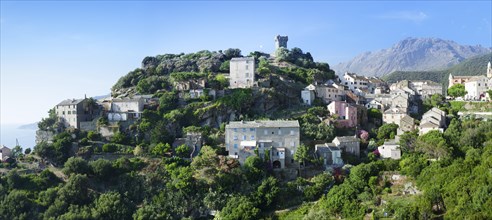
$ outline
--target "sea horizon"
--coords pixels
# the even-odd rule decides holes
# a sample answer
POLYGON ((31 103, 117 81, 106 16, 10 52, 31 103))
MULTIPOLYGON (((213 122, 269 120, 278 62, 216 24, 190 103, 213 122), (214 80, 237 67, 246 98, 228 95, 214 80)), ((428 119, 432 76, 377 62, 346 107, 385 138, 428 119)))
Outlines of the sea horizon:
POLYGON ((28 125, 35 124, 33 123, 29 124, 23 123, 19 123, 17 124, 0 124, 0 144, 7 147, 12 148, 16 146, 16 142, 18 141, 20 146, 24 149, 30 148, 33 149, 35 145, 35 141, 36 131, 38 129, 28 125))

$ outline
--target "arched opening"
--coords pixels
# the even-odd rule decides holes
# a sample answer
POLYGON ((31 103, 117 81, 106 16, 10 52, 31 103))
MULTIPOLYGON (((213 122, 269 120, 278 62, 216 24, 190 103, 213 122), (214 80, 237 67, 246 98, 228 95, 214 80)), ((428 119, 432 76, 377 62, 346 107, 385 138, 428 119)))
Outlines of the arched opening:
POLYGON ((281 168, 281 165, 280 161, 277 160, 273 162, 273 168, 281 168))

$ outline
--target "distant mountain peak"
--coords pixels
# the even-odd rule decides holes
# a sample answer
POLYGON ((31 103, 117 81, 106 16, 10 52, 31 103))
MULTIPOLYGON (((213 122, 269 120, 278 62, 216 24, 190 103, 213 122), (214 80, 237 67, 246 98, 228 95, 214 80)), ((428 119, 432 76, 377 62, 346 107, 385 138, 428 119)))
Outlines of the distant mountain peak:
POLYGON ((353 72, 361 75, 374 76, 382 76, 395 71, 416 71, 441 70, 457 64, 468 58, 492 52, 491 48, 486 48, 479 45, 475 46, 461 45, 453 41, 430 37, 426 38, 420 38, 408 37, 398 42, 389 48, 379 50, 372 52, 365 52, 358 55, 349 61, 338 64, 334 68, 339 75, 345 72, 353 72))

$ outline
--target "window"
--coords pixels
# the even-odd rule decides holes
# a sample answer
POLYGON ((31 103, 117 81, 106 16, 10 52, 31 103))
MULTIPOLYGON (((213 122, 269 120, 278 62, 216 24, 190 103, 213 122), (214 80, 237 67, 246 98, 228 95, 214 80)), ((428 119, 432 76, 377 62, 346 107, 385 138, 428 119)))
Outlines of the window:
POLYGON ((293 141, 291 141, 290 144, 291 147, 295 147, 295 142, 293 141))
POLYGON ((267 129, 264 130, 264 135, 267 135, 268 133, 267 129))
POLYGON ((238 148, 238 144, 235 144, 233 145, 235 150, 236 149, 238 148))
POLYGON ((244 128, 243 127, 242 132, 246 132, 246 128, 244 128))
POLYGON ((246 140, 246 135, 243 135, 243 136, 242 140, 246 140))
POLYGON ((70 116, 71 112, 72 111, 67 111, 67 115, 68 113, 70 116))
POLYGON ((260 143, 260 148, 263 148, 264 147, 264 143, 260 143))
POLYGON ((290 133, 292 135, 296 134, 295 133, 294 130, 291 130, 290 133))
POLYGON ((247 71, 245 74, 246 77, 249 77, 249 73, 247 71))
POLYGON ((282 133, 282 131, 279 127, 278 134, 281 135, 282 133))
POLYGON ((234 128, 234 132, 237 132, 237 128, 234 128))
POLYGON ((65 115, 65 111, 62 111, 62 115, 65 115))
POLYGON ((234 136, 234 140, 238 140, 238 137, 236 136, 234 136))
POLYGON ((255 128, 250 128, 250 131, 255 131, 255 128))
POLYGON ((71 112, 74 114, 76 114, 76 111, 71 112))
MULTIPOLYGON (((249 66, 250 65, 245 65, 245 69, 248 70, 249 66)), ((246 73, 247 75, 249 74, 247 73, 246 73)))
POLYGON ((253 135, 251 135, 251 140, 255 140, 255 136, 253 135))

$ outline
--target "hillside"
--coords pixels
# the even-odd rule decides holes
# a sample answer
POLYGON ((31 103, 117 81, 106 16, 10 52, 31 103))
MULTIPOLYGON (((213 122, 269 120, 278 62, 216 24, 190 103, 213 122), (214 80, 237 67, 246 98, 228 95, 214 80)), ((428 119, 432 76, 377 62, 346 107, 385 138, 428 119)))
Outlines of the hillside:
POLYGON ((392 83, 403 80, 429 80, 440 83, 443 83, 445 87, 447 87, 448 81, 448 77, 450 73, 454 75, 482 75, 486 74, 487 63, 492 60, 492 52, 487 54, 478 56, 470 58, 464 61, 463 62, 445 70, 435 71, 397 71, 383 77, 384 80, 390 83, 392 83))
POLYGON ((339 74, 346 72, 352 72, 363 75, 370 76, 382 76, 397 71, 418 71, 441 70, 448 68, 461 62, 469 58, 491 52, 491 48, 485 48, 481 46, 469 46, 461 45, 453 41, 434 38, 407 38, 397 43, 390 48, 380 50, 373 52, 366 52, 359 55, 349 61, 338 64, 333 69, 339 74))

